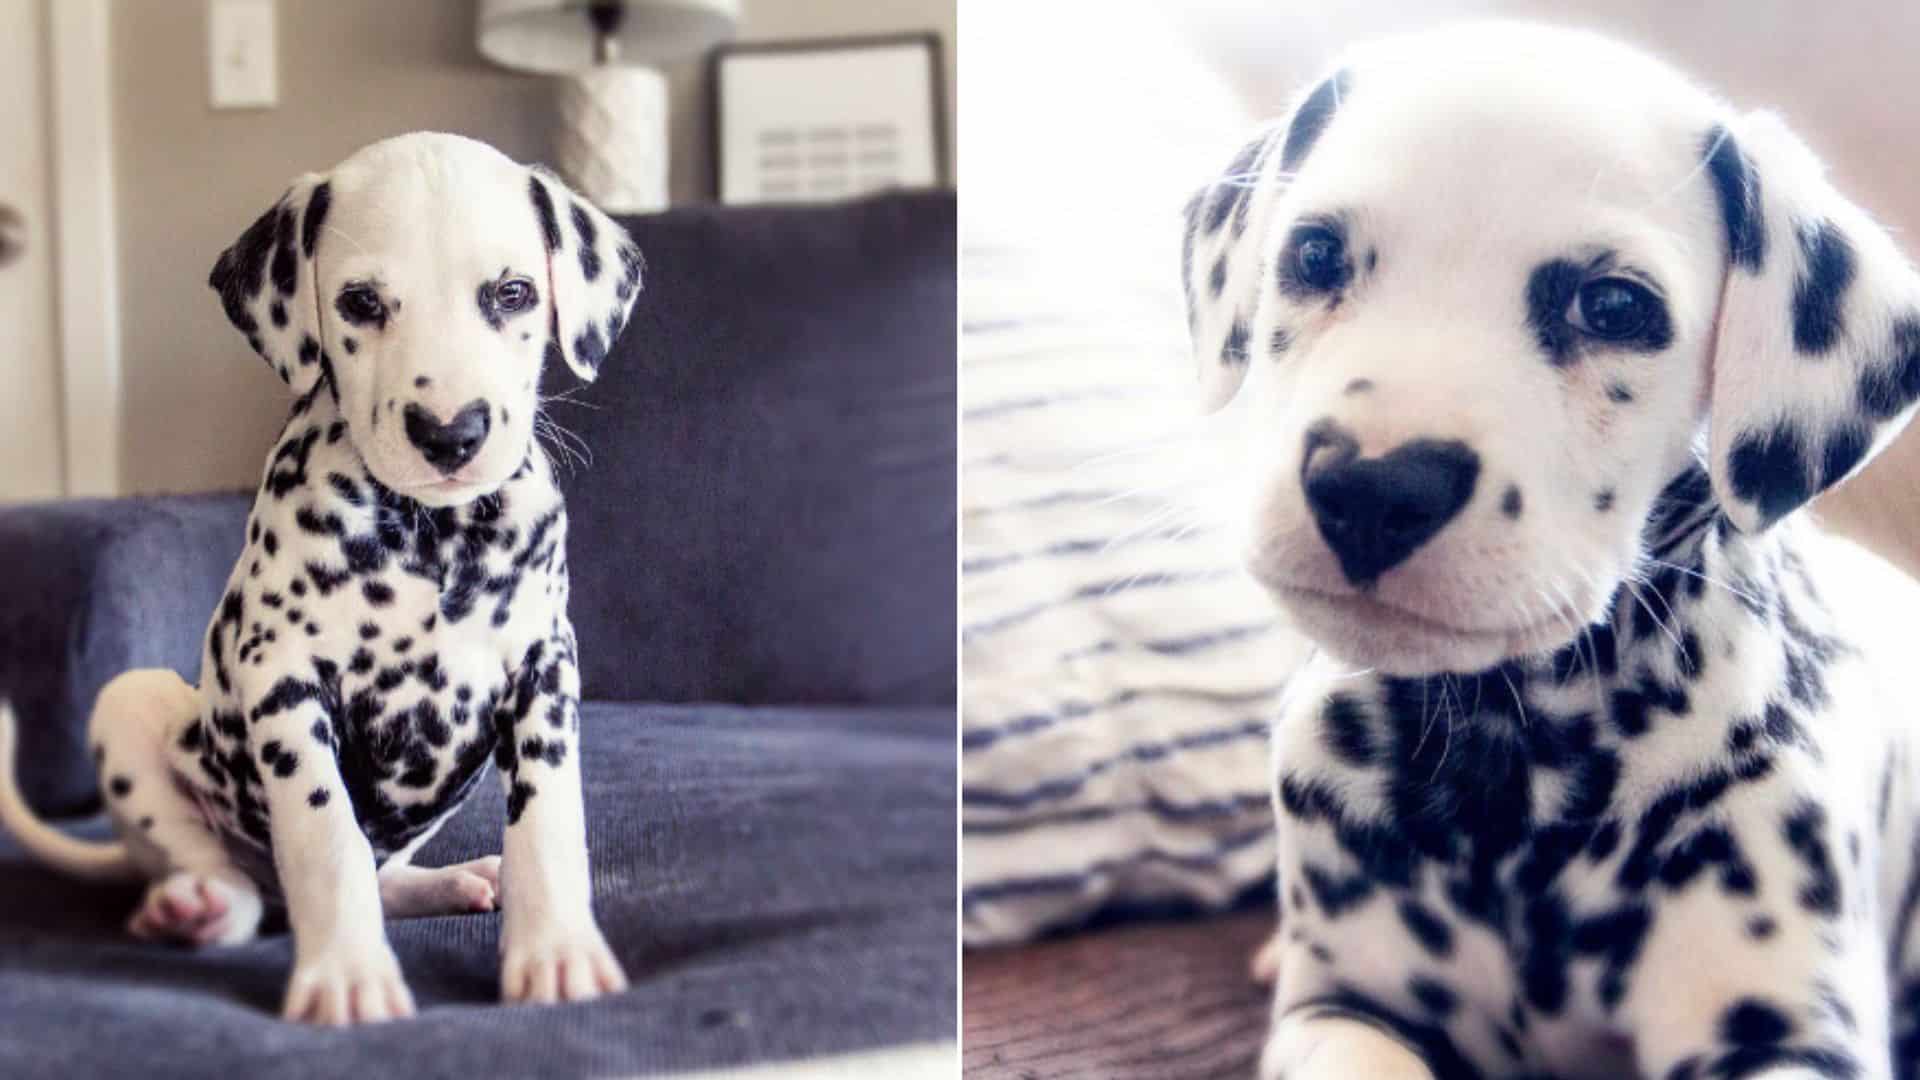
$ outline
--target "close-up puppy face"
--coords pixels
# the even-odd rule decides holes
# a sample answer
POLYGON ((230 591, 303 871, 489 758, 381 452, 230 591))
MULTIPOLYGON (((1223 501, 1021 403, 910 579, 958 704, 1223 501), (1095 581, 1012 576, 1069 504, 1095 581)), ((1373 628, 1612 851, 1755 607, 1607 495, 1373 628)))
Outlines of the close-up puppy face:
POLYGON ((531 450, 541 371, 547 359, 564 359, 582 379, 591 380, 623 323, 639 285, 640 256, 616 223, 572 194, 557 178, 517 164, 479 142, 432 134, 388 140, 356 153, 329 173, 304 176, 222 256, 211 278, 237 328, 298 394, 326 382, 357 450, 376 479, 396 492, 431 506, 458 505, 495 490, 518 469, 531 450))
POLYGON ((1301 99, 1292 115, 1257 139, 1190 205, 1186 281, 1203 388, 1231 425, 1236 477, 1230 498, 1248 568, 1307 632, 1342 658, 1395 674, 1474 670, 1562 645, 1604 614, 1620 586, 1651 574, 1648 533, 1664 489, 1702 456, 1733 525, 1760 530, 1857 466, 1913 398, 1899 329, 1911 278, 1879 229, 1826 188, 1808 154, 1769 117, 1740 118, 1647 57, 1584 35, 1510 27, 1471 27, 1444 49, 1429 35, 1417 53, 1390 43, 1359 52, 1301 99), (1869 401, 1876 378, 1889 399, 1869 401))

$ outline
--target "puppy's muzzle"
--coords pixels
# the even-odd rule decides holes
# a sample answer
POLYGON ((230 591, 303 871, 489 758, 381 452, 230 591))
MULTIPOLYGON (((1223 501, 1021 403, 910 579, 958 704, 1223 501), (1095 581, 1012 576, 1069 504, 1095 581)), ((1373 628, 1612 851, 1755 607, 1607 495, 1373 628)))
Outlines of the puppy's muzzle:
POLYGON ((1480 469, 1479 456, 1462 441, 1417 438, 1377 458, 1361 458, 1354 436, 1333 422, 1324 420, 1307 430, 1301 476, 1305 497, 1323 539, 1338 560, 1345 578, 1356 587, 1366 588, 1436 535, 1470 501, 1480 469))
POLYGON ((490 409, 484 400, 476 400, 463 408, 448 422, 442 423, 434 413, 416 403, 408 404, 404 412, 404 427, 408 439, 422 454, 425 459, 443 474, 451 474, 471 460, 478 452, 490 431, 490 409))

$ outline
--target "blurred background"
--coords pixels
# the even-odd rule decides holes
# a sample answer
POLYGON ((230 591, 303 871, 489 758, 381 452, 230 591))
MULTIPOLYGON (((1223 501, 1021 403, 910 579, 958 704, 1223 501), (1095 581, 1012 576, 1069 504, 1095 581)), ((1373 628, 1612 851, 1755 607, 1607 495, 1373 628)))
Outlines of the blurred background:
MULTIPOLYGON (((1812 4, 1773 0, 970 0, 964 3, 962 139, 962 928, 966 944, 965 1066, 969 1077, 1165 1077, 1251 1075, 1267 998, 1246 974, 1251 953, 1272 929, 1268 723, 1305 648, 1215 535, 1206 426, 1198 420, 1177 261, 1186 198, 1221 170, 1260 120, 1281 116, 1351 42, 1454 20, 1510 17, 1595 29, 1656 53, 1740 109, 1773 108, 1829 163, 1836 183, 1920 255, 1919 88, 1910 61, 1920 50, 1920 6, 1905 0, 1812 4)), ((1871 468, 1818 504, 1822 515, 1912 572, 1920 569, 1920 430, 1912 429, 1871 468)))
MULTIPOLYGON (((283 391, 227 324, 204 282, 214 258, 303 171, 323 170, 367 142, 410 130, 435 128, 480 138, 518 160, 560 163, 566 78, 553 72, 562 55, 536 42, 498 63, 476 45, 483 5, 508 15, 556 4, 425 0, 0 0, 0 384, 0 501, 70 495, 205 491, 250 486, 284 411, 283 391), (237 78, 224 87, 216 77, 224 63, 237 78)), ((936 118, 928 130, 950 171, 956 17, 954 0, 704 0, 737 46, 901 34, 926 35, 938 42, 936 118)), ((659 139, 667 205, 716 199, 708 49, 699 27, 672 27, 688 51, 654 57, 643 35, 618 59, 643 60, 660 73, 668 100, 659 139)))

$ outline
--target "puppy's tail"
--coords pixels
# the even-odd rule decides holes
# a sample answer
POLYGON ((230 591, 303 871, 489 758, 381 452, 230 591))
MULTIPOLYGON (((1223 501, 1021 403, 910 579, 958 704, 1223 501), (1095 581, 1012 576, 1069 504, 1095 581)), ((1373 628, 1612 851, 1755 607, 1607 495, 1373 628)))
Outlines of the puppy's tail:
POLYGON ((69 836, 45 823, 27 805, 18 788, 15 770, 17 724, 12 708, 6 701, 0 701, 0 825, 35 859, 69 876, 90 881, 137 881, 140 876, 124 844, 90 842, 69 836))

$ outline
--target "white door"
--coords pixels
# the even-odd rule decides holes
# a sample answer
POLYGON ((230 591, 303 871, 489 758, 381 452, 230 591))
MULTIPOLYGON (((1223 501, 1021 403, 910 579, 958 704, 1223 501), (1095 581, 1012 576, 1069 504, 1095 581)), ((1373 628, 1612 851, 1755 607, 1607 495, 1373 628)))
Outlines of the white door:
POLYGON ((0 0, 0 502, 54 497, 64 493, 61 424, 62 407, 54 325, 54 272, 46 50, 49 0, 0 0))

